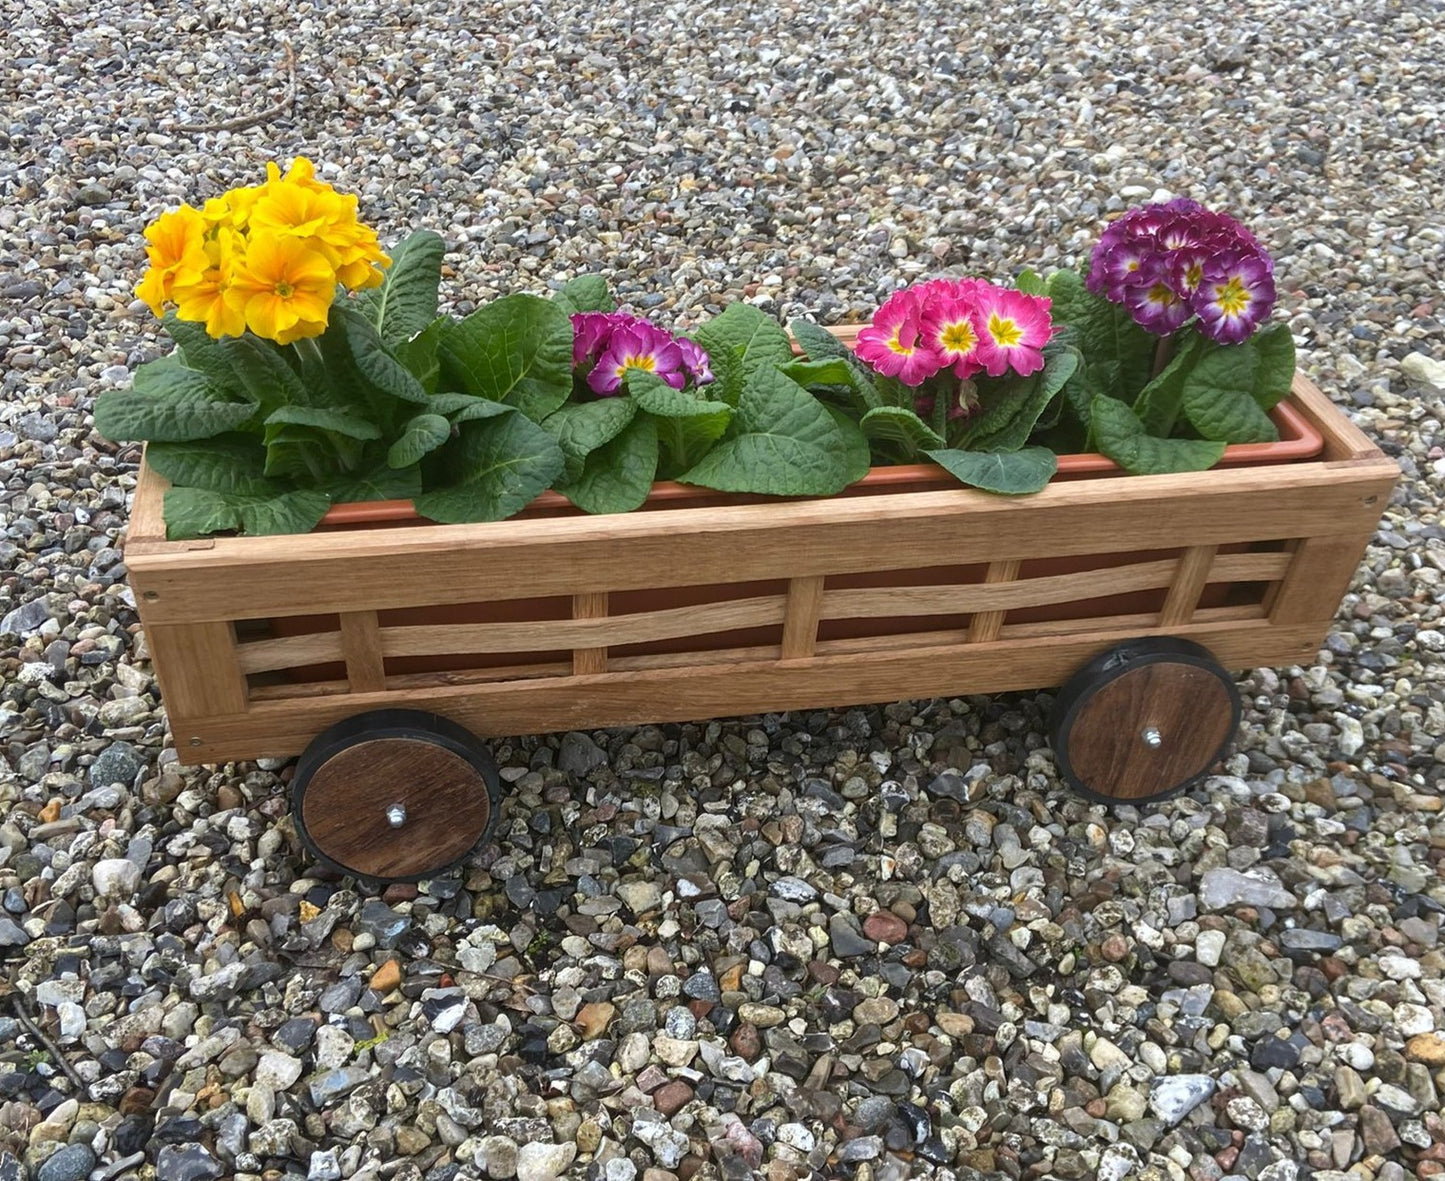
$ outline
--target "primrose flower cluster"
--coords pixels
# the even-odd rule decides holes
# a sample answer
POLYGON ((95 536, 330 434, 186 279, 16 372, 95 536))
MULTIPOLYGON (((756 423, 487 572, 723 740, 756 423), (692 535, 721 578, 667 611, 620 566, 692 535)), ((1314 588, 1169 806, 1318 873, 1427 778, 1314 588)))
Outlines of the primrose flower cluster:
POLYGON ((1163 336, 1175 331, 1195 315, 1202 335, 1221 344, 1236 344, 1250 336, 1269 313, 1276 298, 1272 260, 1254 236, 1236 220, 1185 198, 1134 208, 1107 227, 1092 255, 1087 284, 1090 291, 1125 306, 1134 320, 1149 332, 1163 336))
POLYGON ((380 249, 375 231, 357 221, 357 198, 339 194, 329 185, 316 179, 311 161, 298 157, 283 177, 275 163, 268 164, 268 181, 262 185, 232 189, 198 210, 188 205, 162 215, 145 230, 150 267, 135 291, 158 317, 172 303, 180 319, 202 323, 211 337, 239 336, 246 331, 282 344, 323 333, 338 284, 353 291, 380 285, 389 259, 380 249))
POLYGON ((653 374, 675 389, 683 389, 690 379, 694 385, 704 385, 714 381, 707 352, 687 337, 674 337, 644 318, 626 313, 587 312, 571 315, 574 332, 573 369, 587 366, 586 381, 592 391, 601 396, 618 395, 627 377, 634 372, 653 374))
POLYGON ((957 378, 966 380, 982 372, 997 378, 1010 371, 1025 377, 1043 368, 1042 349, 1053 334, 1049 300, 972 278, 931 280, 896 292, 877 310, 869 326, 859 333, 856 354, 877 371, 914 387, 949 367, 957 378))

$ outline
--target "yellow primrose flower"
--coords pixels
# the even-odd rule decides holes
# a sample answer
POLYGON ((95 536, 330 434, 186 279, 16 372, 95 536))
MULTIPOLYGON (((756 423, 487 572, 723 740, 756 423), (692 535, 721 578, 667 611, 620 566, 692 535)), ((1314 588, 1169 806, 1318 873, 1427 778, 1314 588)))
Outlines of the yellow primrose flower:
POLYGON ((243 309, 238 305, 233 289, 236 265, 244 246, 244 239, 235 231, 222 227, 214 238, 206 243, 207 269, 192 280, 175 288, 177 314, 181 319, 203 323, 209 335, 215 338, 243 335, 246 325, 243 309))
POLYGON ((309 335, 318 335, 326 327, 328 312, 335 293, 336 274, 328 260, 299 240, 253 231, 248 242, 244 260, 237 263, 234 284, 235 298, 243 304, 246 326, 259 336, 283 343, 309 335))
POLYGON ((321 191, 287 183, 267 187, 269 191, 252 208, 250 223, 252 228, 280 236, 303 239, 309 248, 327 253, 327 248, 338 248, 348 244, 350 239, 350 226, 354 224, 354 214, 349 217, 342 198, 331 190, 321 191))
POLYGON ((162 214, 144 231, 150 267, 135 291, 157 316, 163 315, 165 303, 172 299, 174 286, 192 281, 209 266, 204 247, 205 224, 201 213, 189 205, 183 205, 180 209, 162 214))
POLYGON ((294 158, 284 178, 280 172, 279 166, 273 162, 267 163, 268 187, 283 183, 308 189, 317 192, 334 193, 334 189, 327 183, 316 179, 313 163, 306 157, 299 156, 294 158))
POLYGON ((251 211, 263 191, 261 186, 233 188, 221 196, 209 199, 205 204, 203 212, 205 218, 212 228, 223 226, 244 231, 248 224, 251 211))

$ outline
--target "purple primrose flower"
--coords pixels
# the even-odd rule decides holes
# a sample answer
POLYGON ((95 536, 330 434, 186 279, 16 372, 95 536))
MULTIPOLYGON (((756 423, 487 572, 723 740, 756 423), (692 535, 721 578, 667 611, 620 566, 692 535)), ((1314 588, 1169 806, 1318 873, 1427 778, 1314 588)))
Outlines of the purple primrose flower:
POLYGON ((684 337, 676 339, 644 318, 626 313, 589 313, 576 313, 571 317, 574 331, 573 368, 589 365, 586 377, 587 385, 600 396, 618 395, 630 371, 652 373, 675 389, 683 389, 690 379, 695 386, 713 381, 708 354, 694 342, 684 337))
POLYGON ((1247 338, 1269 314, 1275 300, 1272 261, 1258 241, 1239 221, 1185 198, 1133 208, 1105 229, 1092 255, 1086 283, 1087 289, 1127 308, 1132 318, 1149 332, 1166 336, 1197 315, 1200 333, 1219 343, 1237 343, 1247 338))

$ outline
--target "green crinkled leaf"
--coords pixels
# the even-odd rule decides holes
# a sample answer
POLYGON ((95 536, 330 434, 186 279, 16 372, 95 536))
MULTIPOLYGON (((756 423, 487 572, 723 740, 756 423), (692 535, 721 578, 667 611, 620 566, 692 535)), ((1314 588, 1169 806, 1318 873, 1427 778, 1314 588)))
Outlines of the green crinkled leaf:
POLYGON ((280 347, 247 333, 243 336, 222 341, 221 346, 239 383, 256 402, 264 415, 282 405, 310 405, 327 403, 325 391, 318 383, 324 380, 324 375, 314 377, 311 381, 305 381, 278 351, 280 347))
POLYGON ((575 505, 589 513, 598 514, 626 512, 638 508, 650 492, 657 470, 659 454, 657 419, 642 413, 614 438, 587 455, 579 478, 557 486, 557 490, 575 505))
POLYGON ((390 250, 391 262, 381 286, 358 293, 351 302, 353 307, 375 327, 385 345, 391 347, 408 340, 428 327, 437 317, 441 264, 445 249, 444 241, 432 231, 418 230, 390 250))
POLYGON ((1278 434, 1274 424, 1254 399, 1259 358, 1251 341, 1236 345, 1220 345, 1204 341, 1182 384, 1181 410, 1190 424, 1204 439, 1229 443, 1265 442, 1277 440, 1278 434))
POLYGON ((451 425, 445 417, 432 413, 423 413, 413 417, 403 424, 402 433, 387 451, 387 465, 393 469, 403 469, 417 464, 421 458, 442 445, 451 437, 451 425))
POLYGON ((788 335, 777 322, 757 308, 748 304, 736 303, 730 305, 718 316, 700 327, 693 335, 693 339, 710 354, 724 352, 740 358, 744 382, 754 372, 765 365, 782 365, 791 361, 793 354, 788 335))
POLYGON ((1253 393, 1254 399, 1262 409, 1268 411, 1289 395, 1296 367, 1296 347, 1286 324, 1275 324, 1259 331, 1248 341, 1254 346, 1258 360, 1253 393))
POLYGON ((243 389, 233 369, 220 340, 211 337, 200 323, 180 320, 174 311, 167 311, 162 326, 177 346, 186 366, 203 372, 213 383, 222 388, 239 391, 243 389))
POLYGON ((1031 269, 1026 268, 1017 275, 1015 286, 1019 292, 1035 296, 1047 294, 1048 288, 1046 283, 1042 276, 1031 269))
POLYGON ((550 486, 561 474, 565 465, 563 454, 552 436, 519 412, 467 423, 456 442, 444 452, 450 484, 430 490, 414 499, 419 514, 444 524, 498 520, 514 515, 550 486))
POLYGON ((410 500, 421 494, 423 485, 420 469, 414 465, 397 469, 382 466, 368 471, 348 474, 326 485, 325 489, 334 503, 345 503, 384 500, 410 500))
POLYGON ((265 449, 254 435, 228 433, 196 441, 150 443, 146 449, 146 463, 173 484, 212 491, 245 495, 264 495, 284 490, 265 477, 265 449))
POLYGON ((632 397, 612 397, 584 403, 566 405, 544 420, 541 427, 555 438, 566 460, 565 478, 570 481, 580 478, 589 454, 608 443, 622 433, 637 414, 637 404, 632 397))
POLYGON ((444 372, 468 394, 513 406, 538 423, 565 403, 572 390, 572 326, 567 313, 553 302, 523 293, 500 298, 459 322, 448 324, 441 335, 440 350, 444 372))
POLYGON ((1224 443, 1194 440, 1156 438, 1146 433, 1142 423, 1126 403, 1100 394, 1095 398, 1091 411, 1092 427, 1095 444, 1102 453, 1130 474, 1143 475, 1206 470, 1219 461, 1224 451, 1224 443))
POLYGON ((1065 270, 1052 273, 1047 283, 1048 293, 1052 301, 1051 314, 1055 323, 1067 325, 1074 331, 1077 348, 1091 365, 1101 362, 1117 362, 1119 366, 1118 384, 1109 394, 1132 402, 1151 376, 1157 339, 1134 322, 1126 309, 1088 291, 1079 273, 1065 270))
POLYGON ((833 357, 821 360, 809 360, 797 359, 781 367, 783 374, 806 388, 823 385, 833 385, 852 386, 856 379, 846 357, 833 357))
POLYGON ((863 433, 870 443, 892 449, 890 453, 904 462, 914 462, 921 451, 946 447, 945 440, 941 437, 913 411, 899 407, 879 407, 864 414, 859 424, 863 433))
MULTIPOLYGON (((1147 433, 1163 438, 1172 434, 1181 411, 1185 382, 1195 363, 1204 340, 1191 330, 1185 329, 1179 333, 1175 353, 1162 371, 1147 383, 1133 404, 1133 410, 1140 419, 1147 433)), ((1111 396, 1111 391, 1102 387, 1094 392, 1111 396)))
POLYGON ((336 317, 345 333, 352 360, 361 376, 381 393, 402 401, 417 403, 426 402, 427 394, 420 380, 400 361, 390 353, 373 325, 362 315, 350 309, 337 312, 336 317))
POLYGON ((1080 358, 1073 349, 1062 349, 1048 353, 1043 370, 1024 378, 984 379, 978 383, 982 413, 969 424, 961 439, 961 446, 976 451, 1011 451, 1023 447, 1041 416, 1076 370, 1080 358))
POLYGON ((267 426, 282 424, 314 428, 362 441, 380 438, 382 433, 376 424, 356 415, 340 410, 323 407, 297 406, 280 406, 264 420, 267 426))
POLYGON ((513 408, 503 403, 459 393, 444 391, 431 396, 426 403, 429 412, 447 416, 455 426, 463 422, 500 416, 509 413, 513 408))
MULTIPOLYGON (((733 407, 725 402, 713 400, 701 391, 677 391, 654 375, 637 374, 628 382, 632 396, 642 410, 654 417, 660 448, 660 474, 662 478, 673 478, 699 462, 710 446, 723 435, 734 415, 733 407)), ((703 387, 710 393, 714 386, 703 387)))
POLYGON ((255 402, 241 399, 211 381, 203 372, 185 367, 178 357, 168 357, 141 366, 135 373, 132 389, 108 391, 98 398, 94 411, 95 428, 111 441, 185 442, 211 437, 237 428, 254 416, 255 402))
POLYGON ((1023 495, 1037 492, 1046 486, 1057 470, 1057 457, 1044 447, 1028 447, 1023 449, 997 452, 940 449, 927 452, 929 458, 965 484, 990 492, 1011 495, 1023 495))
POLYGON ((365 443, 348 435, 301 424, 278 422, 264 425, 263 440, 266 450, 265 474, 272 478, 295 479, 307 484, 322 485, 356 469, 362 460, 365 443))
POLYGON ((826 407, 774 367, 762 367, 752 374, 739 399, 736 417, 724 436, 698 463, 678 478, 685 482, 727 491, 792 496, 831 495, 841 490, 868 470, 868 447, 860 431, 830 414, 826 407))
POLYGON ((788 329, 808 357, 815 361, 821 361, 833 359, 847 359, 852 353, 840 339, 822 327, 810 321, 802 319, 795 319, 789 323, 788 329))
POLYGON ((552 297, 553 302, 570 314, 593 312, 613 312, 616 307, 615 301, 610 294, 606 280, 601 275, 588 274, 575 277, 564 284, 552 297))
POLYGON ((438 351, 442 331, 448 321, 444 316, 435 320, 414 337, 391 346, 392 355, 414 376, 428 394, 435 392, 440 370, 438 351))
POLYGON ((315 528, 331 504, 327 494, 314 490, 294 490, 271 496, 246 495, 189 487, 175 487, 165 493, 163 509, 168 538, 173 540, 198 537, 219 532, 239 532, 249 535, 304 534, 315 528))

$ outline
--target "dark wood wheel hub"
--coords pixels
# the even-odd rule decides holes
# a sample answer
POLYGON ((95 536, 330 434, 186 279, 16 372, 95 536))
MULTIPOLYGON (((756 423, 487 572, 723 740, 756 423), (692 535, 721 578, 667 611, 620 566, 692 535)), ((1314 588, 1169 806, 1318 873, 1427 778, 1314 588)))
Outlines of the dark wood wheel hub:
POLYGON ((1053 747, 1061 775, 1074 789, 1091 798, 1107 802, 1143 802, 1162 798, 1184 789, 1203 776, 1227 752, 1240 722, 1241 705, 1235 684, 1202 646, 1174 638, 1152 638, 1117 647, 1086 665, 1064 687, 1055 706, 1053 747))
POLYGON ((498 802, 499 782, 490 755, 472 735, 444 719, 411 711, 379 711, 349 719, 319 736, 302 756, 292 787, 292 806, 299 834, 314 854, 343 871, 378 881, 406 881, 431 876, 463 859, 490 831, 498 802))

